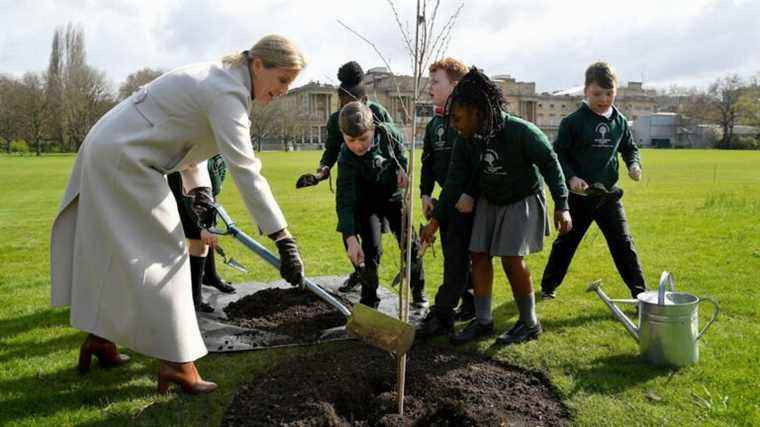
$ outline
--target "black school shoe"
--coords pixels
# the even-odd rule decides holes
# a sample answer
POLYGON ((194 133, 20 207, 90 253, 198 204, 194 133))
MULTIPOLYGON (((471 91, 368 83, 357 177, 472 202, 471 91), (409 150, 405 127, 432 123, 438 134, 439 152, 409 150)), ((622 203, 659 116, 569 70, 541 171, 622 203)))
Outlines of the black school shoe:
POLYGON ((436 312, 434 307, 416 328, 415 334, 416 338, 425 339, 435 337, 435 336, 446 335, 453 331, 453 321, 450 316, 445 316, 436 312))
POLYGON ((205 313, 211 313, 215 311, 214 308, 207 303, 203 302, 202 302, 195 308, 196 312, 205 313))
POLYGON ((454 316, 454 320, 458 322, 462 322, 469 321, 475 318, 475 312, 474 303, 468 300, 461 302, 459 307, 455 311, 454 316))
POLYGON ((455 345, 461 345, 475 340, 479 338, 488 336, 494 333, 493 321, 485 325, 480 323, 480 322, 477 318, 470 321, 461 332, 455 334, 450 338, 450 342, 455 345))
POLYGON ((538 322, 532 327, 528 328, 523 321, 518 321, 510 330, 501 335, 496 339, 495 343, 501 345, 507 345, 521 343, 536 339, 543 331, 541 324, 538 322))
POLYGON ((541 300, 548 300, 555 299, 556 295, 555 291, 544 290, 542 289, 540 294, 541 300))
POLYGON ((217 277, 213 278, 208 278, 204 274, 203 281, 203 285, 213 287, 223 293, 233 294, 237 290, 228 282, 223 281, 221 278, 217 277))
POLYGON ((339 291, 345 293, 351 291, 361 284, 361 280, 360 276, 358 272, 354 271, 348 277, 344 282, 342 286, 338 288, 339 291))

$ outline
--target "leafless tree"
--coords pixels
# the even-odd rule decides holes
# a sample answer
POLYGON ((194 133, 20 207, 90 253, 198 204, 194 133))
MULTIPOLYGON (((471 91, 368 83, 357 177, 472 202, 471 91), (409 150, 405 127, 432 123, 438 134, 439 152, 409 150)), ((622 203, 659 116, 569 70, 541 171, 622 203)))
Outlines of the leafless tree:
POLYGON ((740 101, 746 85, 738 75, 730 75, 719 79, 709 86, 708 94, 710 98, 710 104, 717 118, 722 130, 722 137, 719 145, 724 148, 731 148, 731 142, 733 138, 734 127, 737 123, 742 112, 740 101))
POLYGON ((43 77, 39 73, 26 72, 22 78, 18 87, 20 91, 16 106, 18 114, 17 118, 16 129, 17 135, 24 139, 28 143, 33 145, 37 156, 41 155, 46 121, 47 101, 45 95, 45 85, 43 77))
POLYGON ((19 121, 19 110, 18 106, 20 94, 20 85, 18 81, 12 77, 7 75, 0 75, 0 136, 5 142, 5 150, 10 153, 12 140, 16 137, 17 131, 17 125, 19 121))

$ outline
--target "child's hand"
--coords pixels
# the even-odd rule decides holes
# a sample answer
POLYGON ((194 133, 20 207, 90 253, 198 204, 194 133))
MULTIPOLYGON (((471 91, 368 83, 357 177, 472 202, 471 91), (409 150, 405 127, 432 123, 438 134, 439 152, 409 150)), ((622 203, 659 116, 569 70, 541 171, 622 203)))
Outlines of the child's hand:
POLYGON ((400 169, 397 173, 397 183, 399 188, 407 188, 409 182, 408 177, 405 171, 400 169))
POLYGON ((212 233, 205 229, 201 229, 200 236, 201 241, 206 245, 207 245, 212 248, 216 247, 216 246, 218 242, 218 236, 212 233))
POLYGON ((435 234, 439 227, 438 221, 434 218, 431 218, 427 225, 425 225, 421 231, 420 236, 421 241, 431 245, 435 240, 435 234))
POLYGON ((587 182, 584 180, 575 176, 568 180, 568 184, 570 188, 573 192, 580 193, 584 193, 589 186, 587 182))
POLYGON ((633 164, 629 169, 628 173, 630 178, 634 180, 634 181, 638 181, 641 179, 642 171, 639 165, 637 164, 633 164))
POLYGON ((474 199, 470 196, 464 193, 460 197, 455 206, 456 209, 461 213, 472 213, 474 209, 474 199))
POLYGON ((554 215, 554 224, 560 235, 569 232, 572 228, 572 220, 570 214, 568 210, 555 210, 554 215))
POLYGON ((422 195, 421 197, 422 211, 425 218, 425 219, 430 220, 433 209, 434 209, 434 205, 430 196, 426 195, 422 195))
POLYGON ((363 252, 356 236, 351 236, 346 240, 347 246, 347 255, 353 265, 358 266, 364 263, 364 256, 363 252))

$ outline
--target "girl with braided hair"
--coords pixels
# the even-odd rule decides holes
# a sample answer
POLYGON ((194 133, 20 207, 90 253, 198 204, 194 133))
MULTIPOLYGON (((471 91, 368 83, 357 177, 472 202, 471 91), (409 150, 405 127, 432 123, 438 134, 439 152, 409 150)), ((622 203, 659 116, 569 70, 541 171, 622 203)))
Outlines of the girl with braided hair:
POLYGON ((421 234, 422 239, 430 242, 441 221, 445 221, 453 205, 459 212, 475 212, 470 248, 476 317, 459 333, 451 337, 452 343, 461 344, 493 333, 491 302, 493 278, 492 256, 500 257, 504 271, 509 281, 520 315, 517 323, 497 339, 498 344, 514 344, 537 338, 543 330, 535 314, 535 301, 531 276, 523 257, 542 249, 544 236, 548 234, 548 222, 543 191, 543 179, 548 183, 555 204, 554 223, 561 234, 569 231, 572 226, 567 204, 568 192, 558 159, 545 135, 533 124, 504 112, 504 100, 499 87, 481 71, 474 67, 458 82, 447 103, 446 116, 450 125, 458 131, 464 141, 454 146, 451 165, 439 202, 433 211, 432 218, 421 234))

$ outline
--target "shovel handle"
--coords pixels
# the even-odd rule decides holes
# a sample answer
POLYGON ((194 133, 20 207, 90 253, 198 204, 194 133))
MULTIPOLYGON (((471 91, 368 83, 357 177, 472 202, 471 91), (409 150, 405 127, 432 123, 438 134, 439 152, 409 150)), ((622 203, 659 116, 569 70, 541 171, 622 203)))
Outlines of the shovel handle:
POLYGON ((700 298, 699 303, 706 301, 710 302, 713 306, 714 310, 711 318, 708 322, 704 327, 697 337, 698 341, 716 319, 720 311, 719 305, 716 301, 711 298, 707 297, 700 298))
MULTIPOLYGON (((227 227, 228 234, 235 238, 275 268, 280 270, 280 259, 269 251, 269 250, 249 236, 237 228, 231 220, 224 221, 227 227)), ((347 317, 351 316, 351 311, 326 291, 305 277, 303 281, 306 288, 331 305, 347 317)))

